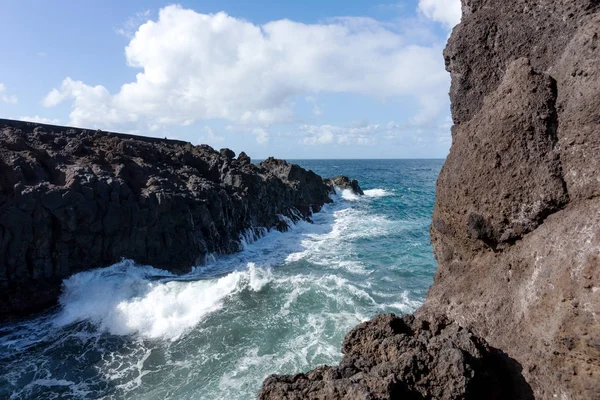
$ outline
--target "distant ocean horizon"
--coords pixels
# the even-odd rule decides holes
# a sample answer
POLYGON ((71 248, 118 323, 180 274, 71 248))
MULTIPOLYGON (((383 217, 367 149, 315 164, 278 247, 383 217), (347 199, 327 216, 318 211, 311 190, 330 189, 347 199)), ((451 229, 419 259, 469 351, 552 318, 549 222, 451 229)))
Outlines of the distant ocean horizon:
POLYGON ((436 268, 429 237, 429 226, 435 198, 435 183, 444 159, 382 159, 310 160, 288 159, 324 177, 344 175, 358 180, 366 195, 360 197, 344 190, 333 197, 335 201, 313 216, 313 223, 300 222, 284 233, 274 231, 259 239, 243 238, 244 250, 237 254, 213 258, 208 265, 196 268, 192 273, 180 276, 127 260, 108 267, 76 274, 65 281, 59 307, 25 320, 0 326, 0 398, 19 399, 99 398, 116 399, 253 399, 266 376, 307 371, 319 365, 337 363, 341 357, 340 349, 345 334, 357 324, 381 313, 410 313, 422 304, 436 268))

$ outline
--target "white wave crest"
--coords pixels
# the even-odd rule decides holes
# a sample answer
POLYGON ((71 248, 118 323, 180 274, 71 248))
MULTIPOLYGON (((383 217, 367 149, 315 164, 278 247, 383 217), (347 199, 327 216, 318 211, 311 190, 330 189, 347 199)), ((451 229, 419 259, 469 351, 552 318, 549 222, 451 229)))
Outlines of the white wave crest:
POLYGON ((364 191, 364 196, 371 198, 378 198, 382 197, 391 196, 393 193, 390 191, 383 189, 370 189, 364 191))
POLYGON ((348 201, 356 201, 360 200, 360 196, 354 193, 352 190, 348 189, 344 189, 336 188, 336 192, 339 192, 341 197, 345 200, 348 201))
POLYGON ((135 266, 132 261, 127 260, 110 267, 79 273, 66 280, 60 302, 63 308, 55 322, 62 326, 81 321, 88 320, 102 330, 118 335, 138 334, 143 337, 175 340, 202 321, 208 314, 221 308, 227 297, 246 288, 259 292, 271 279, 270 271, 256 268, 253 263, 249 263, 247 269, 233 272, 217 279, 190 281, 165 281, 165 277, 172 277, 170 273, 150 267, 135 266))
POLYGON ((382 308, 391 307, 389 308, 394 308, 399 310, 403 313, 411 313, 415 311, 422 305, 422 301, 415 299, 410 299, 408 291, 403 291, 400 295, 400 301, 392 303, 388 305, 383 305, 382 308))
POLYGON ((385 189, 379 188, 364 190, 364 194, 363 196, 355 194, 352 190, 348 189, 342 189, 338 187, 335 187, 337 197, 342 199, 346 201, 354 202, 364 200, 389 196, 393 195, 393 192, 385 189))

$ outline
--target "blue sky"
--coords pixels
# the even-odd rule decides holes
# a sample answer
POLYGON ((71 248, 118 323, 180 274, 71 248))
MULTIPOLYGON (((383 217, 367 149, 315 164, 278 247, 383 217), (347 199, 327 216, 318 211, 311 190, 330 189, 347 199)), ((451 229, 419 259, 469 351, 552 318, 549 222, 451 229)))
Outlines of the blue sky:
POLYGON ((5 0, 1 2, 0 51, 4 56, 0 68, 0 117, 22 119, 178 139, 246 152, 252 157, 311 158, 438 158, 446 155, 450 145, 449 82, 441 53, 452 26, 461 18, 458 0, 420 0, 378 4, 372 1, 183 1, 176 3, 161 1, 81 1, 5 0))

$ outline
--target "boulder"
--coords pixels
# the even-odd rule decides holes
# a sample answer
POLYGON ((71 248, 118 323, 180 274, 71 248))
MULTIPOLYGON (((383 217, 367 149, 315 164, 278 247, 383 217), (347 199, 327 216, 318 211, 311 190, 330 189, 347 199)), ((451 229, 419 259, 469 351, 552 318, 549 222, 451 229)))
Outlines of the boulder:
POLYGON ((362 191, 357 180, 348 178, 349 177, 342 175, 332 178, 328 178, 327 181, 333 189, 338 188, 342 190, 350 190, 353 194, 360 195, 364 195, 363 189, 362 191))

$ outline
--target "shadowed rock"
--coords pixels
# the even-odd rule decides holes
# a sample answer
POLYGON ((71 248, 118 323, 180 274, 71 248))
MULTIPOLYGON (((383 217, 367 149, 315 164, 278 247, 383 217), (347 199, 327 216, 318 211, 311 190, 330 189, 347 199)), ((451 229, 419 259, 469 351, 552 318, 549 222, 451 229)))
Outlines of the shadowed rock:
POLYGON ((57 301, 62 279, 76 272, 110 265, 125 257, 140 263, 175 272, 185 272, 195 265, 203 265, 208 254, 227 254, 240 250, 240 234, 250 230, 258 235, 260 227, 286 230, 288 220, 309 219, 311 213, 330 201, 331 188, 321 177, 296 165, 272 158, 256 166, 244 152, 236 160, 234 151, 225 148, 218 152, 206 145, 194 146, 185 142, 6 120, 0 120, 0 319, 41 309, 57 301))
POLYGON ((332 187, 337 188, 344 190, 349 190, 353 193, 357 195, 364 195, 363 189, 362 191, 357 180, 348 178, 347 176, 341 175, 334 178, 327 179, 328 182, 332 187))
MULTIPOLYGON (((446 67, 451 74, 452 148, 437 181, 436 202, 431 225, 431 238, 439 266, 424 305, 415 314, 418 320, 428 320, 433 327, 440 314, 464 328, 446 336, 418 335, 414 346, 399 345, 393 353, 381 338, 390 336, 392 328, 382 328, 362 336, 364 344, 345 356, 339 367, 322 367, 303 375, 267 378, 261 396, 265 398, 366 399, 409 398, 511 398, 531 398, 532 392, 538 399, 600 399, 600 176, 600 0, 462 0, 462 22, 454 29, 444 53, 446 67), (481 371, 503 381, 505 374, 493 368, 504 368, 511 377, 513 392, 495 392, 494 382, 481 386, 462 371, 481 371), (486 343, 503 351, 470 350, 464 331, 474 343, 486 343), (465 359, 448 363, 438 357, 459 350, 465 359), (446 348, 436 345, 440 338, 456 336, 446 348), (469 387, 490 389, 474 397, 469 387), (415 364, 401 364, 407 355, 414 355, 415 364), (428 366, 433 365, 447 366, 444 372, 428 366), (418 350, 431 347, 435 351, 418 350)), ((384 317, 378 317, 369 323, 378 326, 384 317)), ((407 334, 394 334, 406 342, 407 334)))
POLYGON ((437 197, 431 230, 432 241, 439 266, 425 304, 418 314, 443 313, 502 350, 523 365, 525 377, 531 385, 537 398, 591 399, 600 397, 600 349, 593 344, 600 335, 600 210, 600 29, 600 3, 596 0, 515 0, 509 1, 463 0, 463 21, 454 30, 444 54, 452 80, 453 145, 437 182, 437 197))
POLYGON ((442 317, 426 320, 407 316, 400 318, 390 314, 379 316, 354 328, 345 338, 342 348, 344 356, 338 367, 323 366, 307 373, 289 376, 274 375, 266 379, 258 396, 260 400, 291 399, 355 400, 372 399, 532 399, 530 390, 520 375, 519 367, 501 352, 488 346, 485 342, 468 331, 442 317))

